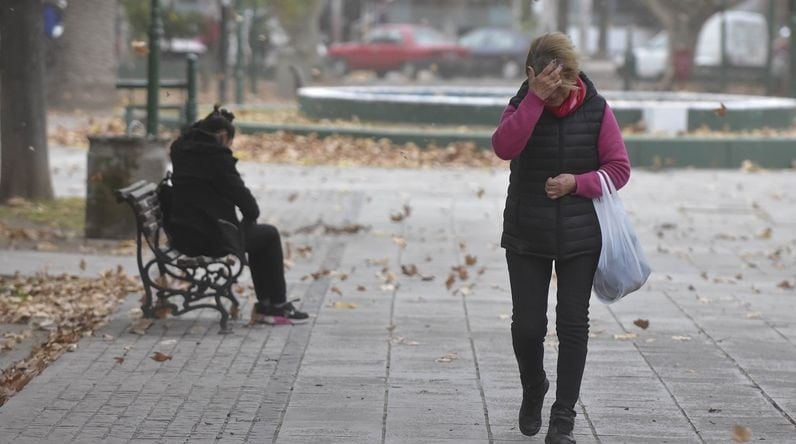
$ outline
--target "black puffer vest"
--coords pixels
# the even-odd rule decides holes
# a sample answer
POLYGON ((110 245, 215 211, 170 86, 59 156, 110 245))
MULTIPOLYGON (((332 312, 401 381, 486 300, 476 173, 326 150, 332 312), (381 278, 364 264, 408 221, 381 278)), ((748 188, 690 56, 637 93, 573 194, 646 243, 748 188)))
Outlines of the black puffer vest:
MULTIPOLYGON (((547 197, 544 186, 547 179, 564 173, 579 174, 600 169, 597 144, 606 103, 604 98, 598 94, 592 82, 581 72, 581 77, 587 89, 585 100, 581 107, 565 118, 558 118, 545 109, 542 114, 523 152, 511 162, 510 182, 504 215, 504 225, 501 245, 508 250, 520 254, 539 256, 560 260, 584 254, 600 253, 601 245, 601 232, 591 199, 570 195, 554 200, 547 197)), ((527 80, 510 103, 516 108, 528 92, 527 80)))

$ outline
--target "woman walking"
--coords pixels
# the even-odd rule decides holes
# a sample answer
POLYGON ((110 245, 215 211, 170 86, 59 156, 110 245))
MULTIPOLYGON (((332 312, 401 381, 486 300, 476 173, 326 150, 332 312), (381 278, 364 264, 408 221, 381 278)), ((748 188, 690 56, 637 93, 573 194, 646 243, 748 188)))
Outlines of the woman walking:
POLYGON ((543 35, 532 42, 526 62, 528 78, 510 101, 492 138, 493 149, 500 158, 511 161, 511 173, 505 210, 501 245, 505 248, 511 287, 513 310, 511 330, 514 350, 520 373, 523 397, 519 413, 519 425, 522 433, 529 436, 537 434, 541 427, 542 404, 549 385, 543 365, 544 342, 547 331, 547 307, 549 284, 554 266, 557 278, 556 328, 559 344, 555 402, 552 406, 545 444, 574 443, 573 431, 577 402, 586 359, 589 322, 589 299, 601 248, 601 232, 591 199, 602 195, 597 170, 606 171, 618 189, 626 184, 630 174, 630 164, 615 116, 586 75, 580 72, 575 48, 567 36, 557 32, 543 35))
POLYGON ((278 325, 307 322, 309 316, 295 308, 291 301, 286 301, 286 288, 281 240, 277 227, 256 222, 260 212, 257 202, 243 181, 236 167, 237 160, 230 149, 235 136, 234 114, 216 106, 210 114, 187 129, 171 146, 173 192, 169 222, 169 234, 176 250, 191 256, 203 255, 217 257, 230 253, 229 243, 225 239, 219 224, 219 219, 233 224, 243 231, 244 244, 258 302, 254 306, 252 316, 254 322, 278 325), (241 211, 244 220, 239 221, 236 212, 236 207, 241 211))

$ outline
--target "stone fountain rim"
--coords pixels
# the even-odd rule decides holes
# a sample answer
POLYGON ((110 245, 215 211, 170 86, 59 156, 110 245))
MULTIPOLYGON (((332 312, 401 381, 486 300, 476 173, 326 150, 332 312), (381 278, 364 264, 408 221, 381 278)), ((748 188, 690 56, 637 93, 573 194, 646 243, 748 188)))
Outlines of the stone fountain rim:
MULTIPOLYGON (((299 96, 306 99, 334 100, 354 102, 381 102, 429 104, 456 106, 503 106, 516 90, 512 87, 496 87, 474 86, 470 87, 448 86, 419 87, 415 86, 339 86, 337 87, 306 87, 299 89, 299 96), (461 93, 463 88, 469 93, 489 94, 494 97, 452 96, 452 93, 461 93)), ((608 90, 601 92, 613 109, 668 108, 703 110, 712 110, 724 104, 728 110, 770 109, 796 109, 796 99, 750 95, 664 91, 620 91, 608 90), (638 99, 615 97, 628 95, 639 97, 638 99), (664 100, 656 99, 662 96, 664 100)))

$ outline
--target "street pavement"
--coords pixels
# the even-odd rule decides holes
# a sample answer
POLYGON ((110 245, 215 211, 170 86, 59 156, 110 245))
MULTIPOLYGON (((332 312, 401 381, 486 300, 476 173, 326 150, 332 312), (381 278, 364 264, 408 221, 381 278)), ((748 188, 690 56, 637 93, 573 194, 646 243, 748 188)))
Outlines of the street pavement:
MULTIPOLYGON (((553 384, 545 402, 545 423, 539 437, 523 437, 515 424, 521 395, 510 339, 511 300, 503 250, 499 246, 501 217, 507 182, 507 170, 445 169, 404 170, 261 165, 243 162, 240 167, 264 210, 261 220, 277 224, 290 247, 289 292, 312 317, 310 324, 286 327, 246 326, 253 298, 245 277, 243 320, 234 323, 232 334, 218 335, 217 312, 209 310, 157 321, 144 336, 129 332, 140 294, 131 295, 104 329, 81 341, 75 352, 65 354, 0 409, 0 442, 5 443, 458 443, 543 442, 547 413, 555 394, 555 279, 550 294, 546 368, 553 384), (325 234, 324 227, 337 228, 358 223, 368 228, 355 234, 325 234), (452 267, 463 267, 469 276, 445 288, 452 267), (149 358, 157 350, 173 357, 161 363, 149 358)), ((751 442, 796 443, 796 243, 795 171, 637 170, 621 193, 654 271, 646 287, 609 307, 592 298, 589 353, 575 428, 577 443, 732 443, 734 426, 749 428, 751 442), (650 321, 646 330, 634 324, 638 319, 650 321)), ((0 274, 38 271, 91 273, 120 264, 134 274, 131 258, 5 251, 0 262, 0 274), (86 258, 87 270, 79 270, 80 258, 86 258)), ((85 151, 53 149, 54 180, 60 195, 83 195, 85 151)))

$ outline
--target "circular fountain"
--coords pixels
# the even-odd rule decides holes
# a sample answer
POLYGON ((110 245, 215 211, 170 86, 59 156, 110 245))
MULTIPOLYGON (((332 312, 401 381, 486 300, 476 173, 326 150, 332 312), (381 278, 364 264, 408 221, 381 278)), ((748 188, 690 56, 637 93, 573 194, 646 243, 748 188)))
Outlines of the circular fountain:
MULTIPOLYGON (((517 89, 502 87, 484 87, 436 86, 430 87, 350 86, 346 87, 307 87, 299 90, 299 106, 302 113, 313 119, 338 119, 381 122, 450 125, 469 125, 494 127, 509 100, 517 89)), ((796 115, 796 100, 771 97, 705 93, 636 91, 603 91, 603 95, 611 106, 621 126, 636 124, 643 121, 647 132, 674 134, 701 129, 741 131, 765 128, 786 128, 792 126, 796 115)))

